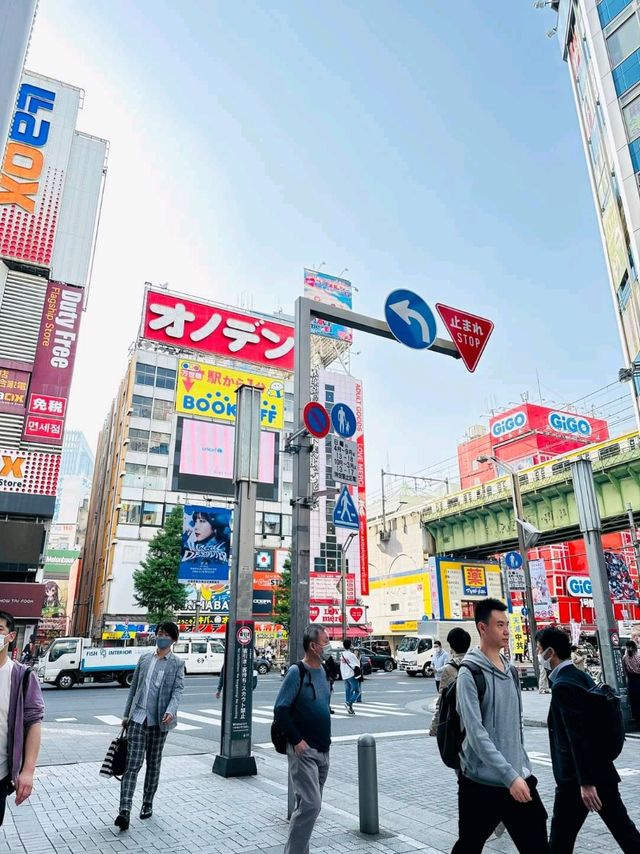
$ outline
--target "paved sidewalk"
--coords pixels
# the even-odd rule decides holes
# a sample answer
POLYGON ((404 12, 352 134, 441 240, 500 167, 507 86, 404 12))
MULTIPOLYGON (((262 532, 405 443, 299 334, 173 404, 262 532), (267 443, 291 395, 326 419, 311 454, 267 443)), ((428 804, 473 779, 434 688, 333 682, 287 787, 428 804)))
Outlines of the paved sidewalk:
MULTIPOLYGON (((212 774, 213 752, 175 756, 178 738, 173 734, 169 737, 153 819, 142 823, 137 817, 142 791, 136 795, 132 825, 123 835, 112 824, 118 808, 119 783, 99 777, 100 761, 39 767, 35 793, 27 804, 16 808, 12 798, 0 834, 1 854, 158 854, 227 854, 282 854, 287 832, 286 811, 286 759, 271 750, 257 749, 258 777, 225 780, 212 774)), ((332 764, 322 810, 312 842, 312 854, 356 854, 425 852, 432 854, 450 852, 456 837, 456 787, 453 773, 441 764, 434 738, 412 736, 378 739, 378 771, 381 836, 363 838, 358 831, 357 746, 354 742, 339 742, 332 749, 332 764)), ((550 808, 554 796, 546 730, 534 727, 524 730, 544 803, 550 808)), ((640 823, 640 745, 636 741, 628 743, 617 765, 623 770, 623 796, 635 821, 640 823)), ((574 854, 585 854, 613 849, 613 841, 597 817, 588 817, 574 854)), ((511 852, 515 850, 507 835, 486 845, 486 852, 511 852)))

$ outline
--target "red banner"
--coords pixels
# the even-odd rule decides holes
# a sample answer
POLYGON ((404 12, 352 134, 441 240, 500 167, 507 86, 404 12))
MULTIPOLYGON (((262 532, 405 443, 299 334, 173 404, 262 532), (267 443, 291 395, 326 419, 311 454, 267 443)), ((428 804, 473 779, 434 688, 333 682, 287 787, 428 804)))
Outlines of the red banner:
POLYGON ((61 445, 68 399, 73 374, 84 292, 82 288, 51 281, 48 285, 40 328, 28 402, 28 415, 25 420, 24 439, 50 444, 61 445))
POLYGON ((177 347, 255 363, 292 372, 294 365, 294 330, 292 325, 281 323, 259 316, 226 309, 163 292, 147 291, 141 337, 177 347))

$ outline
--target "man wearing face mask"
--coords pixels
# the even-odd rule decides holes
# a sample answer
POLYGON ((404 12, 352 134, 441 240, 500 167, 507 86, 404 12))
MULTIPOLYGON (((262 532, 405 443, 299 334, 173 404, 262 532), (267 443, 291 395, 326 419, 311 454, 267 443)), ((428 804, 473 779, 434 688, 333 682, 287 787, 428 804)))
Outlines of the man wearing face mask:
POLYGON ((578 834, 589 812, 597 812, 625 854, 637 854, 640 850, 640 833, 631 820, 621 799, 618 787, 620 779, 613 762, 602 749, 602 735, 593 722, 589 692, 596 685, 590 675, 577 669, 571 661, 571 648, 569 636, 558 628, 547 628, 538 634, 538 649, 545 668, 549 671, 552 693, 548 724, 553 773, 557 784, 551 828, 550 841, 552 854, 571 854, 578 834))
POLYGON ((140 656, 128 695, 122 724, 128 734, 127 766, 121 782, 120 811, 114 823, 122 830, 127 830, 130 822, 130 813, 138 774, 145 758, 147 763, 140 819, 149 819, 153 812, 153 799, 158 786, 163 747, 168 733, 177 723, 177 712, 184 688, 184 662, 171 653, 171 646, 179 639, 179 629, 175 623, 167 621, 159 623, 156 629, 156 650, 140 656))
POLYGON ((303 638, 304 658, 296 665, 289 668, 275 702, 274 717, 286 734, 288 742, 287 751, 289 776, 295 799, 295 807, 290 819, 289 834, 283 854, 309 854, 309 843, 315 822, 321 810, 322 792, 328 775, 331 735, 330 700, 330 689, 323 663, 330 639, 323 625, 311 625, 306 628, 303 638))

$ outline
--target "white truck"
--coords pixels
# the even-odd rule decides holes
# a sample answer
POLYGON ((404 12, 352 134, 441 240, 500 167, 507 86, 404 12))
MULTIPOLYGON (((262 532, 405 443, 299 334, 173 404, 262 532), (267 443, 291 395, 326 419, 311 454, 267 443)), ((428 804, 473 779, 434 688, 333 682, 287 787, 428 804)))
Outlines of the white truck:
POLYGON ((35 672, 42 683, 53 684, 62 689, 70 689, 76 684, 87 682, 107 682, 118 681, 122 687, 130 687, 135 669, 141 654, 153 648, 144 646, 132 647, 99 647, 91 646, 91 639, 76 637, 64 637, 53 640, 36 663, 35 672))
POLYGON ((440 640, 444 649, 450 653, 446 639, 450 630, 457 627, 465 629, 471 636, 471 648, 479 644, 480 640, 475 622, 471 620, 458 620, 450 621, 432 620, 420 622, 420 629, 418 633, 405 635, 396 651, 396 660, 399 671, 404 671, 407 675, 412 677, 419 673, 426 677, 434 675, 432 666, 433 646, 435 640, 440 640))

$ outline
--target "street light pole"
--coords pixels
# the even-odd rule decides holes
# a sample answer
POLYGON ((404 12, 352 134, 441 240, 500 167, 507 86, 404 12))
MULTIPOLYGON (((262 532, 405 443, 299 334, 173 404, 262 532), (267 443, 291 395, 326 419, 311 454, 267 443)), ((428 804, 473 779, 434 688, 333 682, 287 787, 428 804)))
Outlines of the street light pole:
POLYGON ((498 466, 509 471, 514 515, 519 550, 522 558, 525 583, 525 599, 527 610, 527 623, 529 628, 531 647, 532 662, 536 679, 539 680, 539 664, 535 650, 535 638, 537 631, 537 626, 535 616, 527 545, 525 540, 523 504, 518 473, 513 467, 491 455, 478 457, 478 462, 485 463, 491 460, 498 466))
POLYGON ((525 599, 528 611, 527 615, 530 635, 532 662, 536 679, 539 680, 539 664, 535 648, 535 639, 537 631, 533 600, 531 579, 527 548, 522 523, 524 514, 518 473, 512 470, 510 474, 516 528, 520 553, 522 558, 525 583, 525 599))

